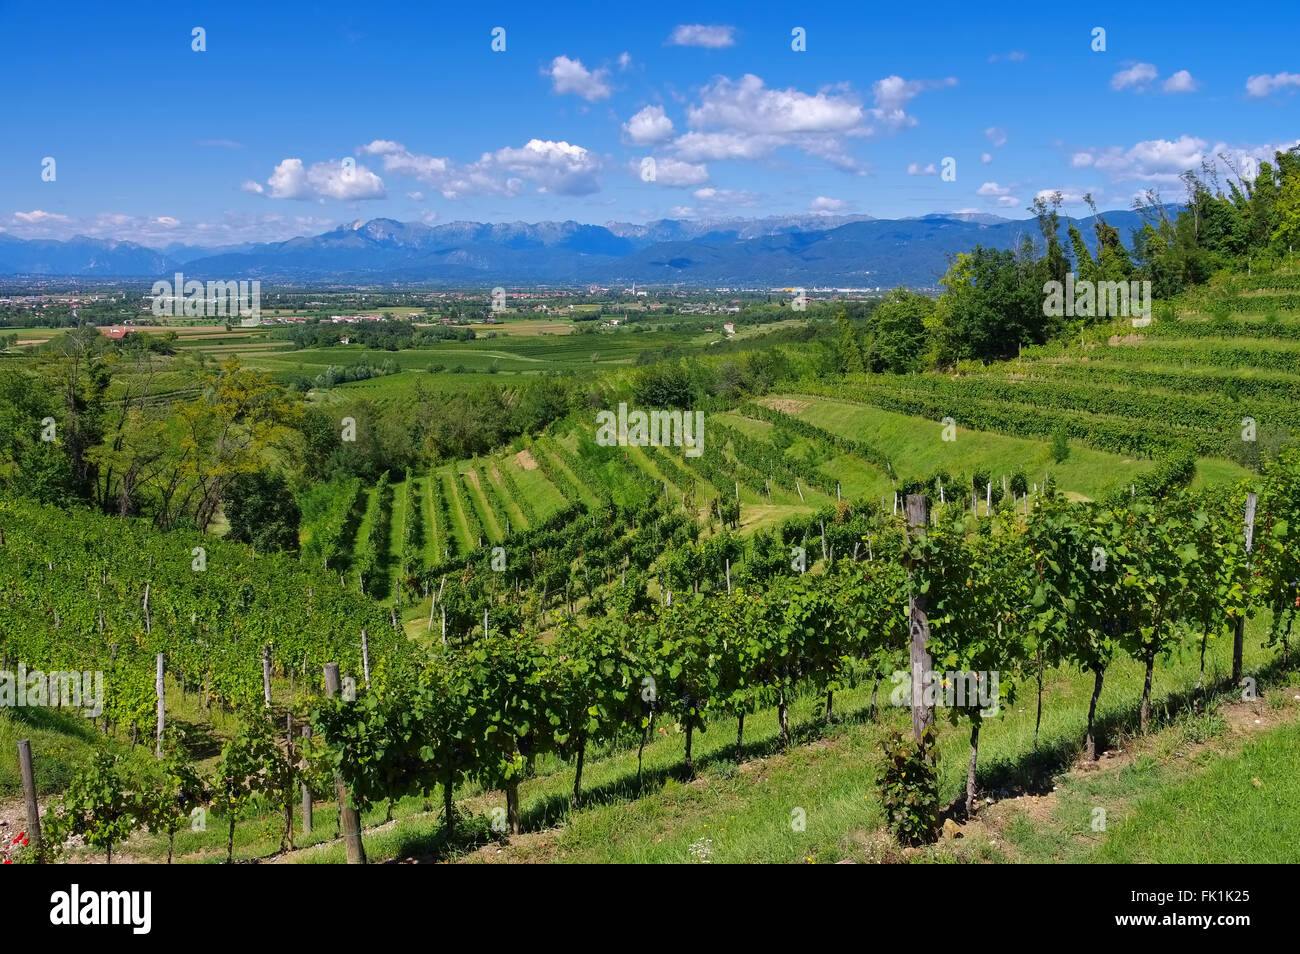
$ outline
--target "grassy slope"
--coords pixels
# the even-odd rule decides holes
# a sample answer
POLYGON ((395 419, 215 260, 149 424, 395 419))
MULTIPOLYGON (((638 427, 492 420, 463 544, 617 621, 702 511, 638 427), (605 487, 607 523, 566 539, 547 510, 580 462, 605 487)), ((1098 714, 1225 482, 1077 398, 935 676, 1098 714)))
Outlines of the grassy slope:
POLYGON ((494 458, 489 458, 485 463, 482 473, 486 475, 491 484, 491 490, 501 502, 511 522, 512 530, 528 529, 528 523, 525 515, 504 485, 500 472, 501 462, 494 458))
POLYGON ((477 470, 468 464, 463 472, 457 467, 459 488, 464 494, 469 505, 473 507, 487 539, 493 542, 499 541, 504 535, 504 528, 499 526, 485 495, 485 490, 480 483, 481 478, 477 470))
POLYGON ((425 473, 421 483, 422 488, 421 503, 424 513, 426 530, 425 534, 424 559, 427 565, 435 565, 440 562, 442 555, 445 551, 448 528, 444 526, 433 496, 437 489, 435 485, 438 478, 435 472, 425 473))
POLYGON ((539 519, 543 521, 563 507, 565 502, 563 496, 538 468, 527 469, 519 465, 512 454, 501 466, 512 468, 511 474, 521 494, 527 495, 531 501, 539 519))
POLYGON ((454 531, 459 542, 459 552, 467 552, 478 546, 477 537, 472 538, 464 511, 465 504, 459 490, 460 480, 455 466, 440 468, 437 472, 441 481, 444 498, 447 502, 454 531))
POLYGON ((1053 463, 1049 443, 957 427, 955 441, 943 441, 941 424, 858 404, 811 396, 784 396, 808 404, 796 415, 832 432, 873 443, 910 474, 925 475, 941 469, 969 474, 981 466, 991 470, 995 479, 1021 469, 1032 483, 1041 483, 1044 473, 1053 473, 1061 489, 1094 499, 1119 479, 1151 469, 1152 461, 1130 459, 1074 445, 1066 461, 1053 463))

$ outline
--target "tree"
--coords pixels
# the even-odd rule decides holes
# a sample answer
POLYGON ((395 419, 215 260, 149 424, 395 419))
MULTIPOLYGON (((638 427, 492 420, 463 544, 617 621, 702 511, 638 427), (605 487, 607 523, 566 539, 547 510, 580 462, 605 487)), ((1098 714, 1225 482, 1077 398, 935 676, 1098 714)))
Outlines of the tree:
POLYGON ((1175 624, 1188 588, 1197 554, 1196 544, 1188 538, 1181 502, 1176 507, 1139 499, 1123 515, 1128 539, 1122 551, 1110 556, 1123 566, 1121 585, 1130 608, 1122 638, 1131 655, 1144 662, 1145 674, 1140 713, 1142 733, 1148 732, 1154 667, 1157 655, 1167 652, 1176 643, 1180 631, 1175 624))
POLYGON ((300 404, 264 374, 243 369, 233 356, 223 364, 218 374, 200 373, 200 382, 206 393, 176 410, 179 448, 183 455, 178 464, 179 476, 193 483, 195 526, 204 530, 210 525, 230 483, 236 476, 260 470, 263 452, 276 445, 288 442, 301 409, 300 404))
POLYGON ((1278 249, 1291 249, 1300 243, 1300 175, 1292 175, 1283 179, 1275 210, 1276 225, 1272 234, 1272 241, 1278 249))
POLYGON ((891 292, 872 313, 868 321, 866 360, 870 370, 875 372, 908 373, 921 370, 926 339, 926 323, 934 315, 935 299, 899 288, 891 292))
POLYGON ((860 373, 866 370, 857 329, 842 311, 837 318, 837 358, 840 373, 860 373))
POLYGON ((1054 463, 1061 463, 1069 457, 1070 450, 1069 445, 1069 433, 1067 427, 1063 424, 1056 427, 1052 432, 1051 455, 1054 463))
POLYGON ((227 539, 251 545, 261 553, 276 550, 297 550, 301 511, 283 476, 277 473, 256 472, 248 474, 241 474, 232 479, 225 493, 224 512, 230 527, 227 539))
POLYGON ((1033 263, 1011 251, 977 247, 971 252, 956 256, 941 282, 946 290, 940 300, 945 352, 940 358, 946 363, 961 359, 992 360, 1014 356, 1022 343, 1040 343, 1045 340, 1048 329, 1042 313, 1042 287, 1034 285, 1033 263))

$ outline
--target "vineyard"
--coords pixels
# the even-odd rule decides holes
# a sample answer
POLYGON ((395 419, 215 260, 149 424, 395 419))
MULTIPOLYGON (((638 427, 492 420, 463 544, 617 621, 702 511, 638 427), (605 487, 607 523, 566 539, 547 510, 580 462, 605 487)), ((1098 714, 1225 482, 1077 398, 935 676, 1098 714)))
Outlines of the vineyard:
MULTIPOLYGON (((645 747, 659 727, 670 724, 685 735, 680 772, 695 775, 693 737, 724 717, 736 724, 734 759, 745 761, 745 717, 775 709, 778 752, 797 743, 789 712, 797 699, 818 697, 830 722, 836 694, 871 684, 870 709, 884 708, 892 674, 906 667, 908 602, 924 594, 930 608, 929 652, 942 672, 1001 673, 1001 705, 1036 687, 1041 720, 1044 670, 1077 669, 1094 679, 1084 754, 1099 755, 1097 703, 1115 659, 1129 657, 1144 668, 1139 730, 1149 729, 1157 660, 1205 653, 1208 642, 1237 634, 1232 681, 1242 672, 1244 622, 1257 614, 1271 619, 1265 639, 1286 665, 1297 600, 1300 461, 1292 453, 1272 464, 1261 486, 1251 544, 1240 533, 1245 492, 1225 490, 1103 504, 1070 503, 1050 488, 1036 495, 1019 489, 934 506, 932 518, 914 528, 867 501, 841 502, 742 544, 724 530, 708 537, 644 476, 644 501, 629 511, 604 495, 600 512, 578 504, 508 538, 515 559, 495 570, 490 548, 476 548, 454 581, 449 567, 438 567, 442 636, 418 654, 375 603, 329 573, 185 534, 107 532, 114 518, 79 515, 73 531, 59 510, 12 502, 4 508, 4 656, 32 668, 108 671, 103 732, 135 736, 154 730, 154 659, 160 655, 181 692, 247 712, 222 760, 244 759, 236 783, 226 774, 228 804, 212 809, 230 819, 259 791, 274 801, 312 775, 292 761, 254 706, 273 677, 280 697, 316 730, 315 778, 342 777, 353 809, 442 794, 445 825, 456 819, 455 794, 470 784, 506 792, 506 827, 521 831, 519 786, 543 759, 572 764, 571 809, 581 807, 586 753, 645 747), (324 701, 319 674, 325 661, 365 677, 358 701, 324 701), (536 617, 549 633, 540 643, 528 631, 536 617), (644 584, 651 572, 659 579, 659 599, 644 584), (263 674, 263 645, 275 663, 263 674)), ((971 741, 966 810, 974 810, 980 729, 988 708, 958 707, 943 710, 966 725, 971 741)), ((557 440, 546 451, 560 483, 580 479, 595 494, 593 468, 557 440)), ((366 515, 369 527, 389 525, 393 489, 382 478, 366 515)), ((415 559, 417 524, 403 522, 402 551, 415 559)), ((422 497, 407 474, 404 510, 422 497)))
MULTIPOLYGON (((102 676, 103 697, 80 719, 49 696, 0 714, 0 797, 24 793, 33 836, 5 845, 6 861, 121 859, 200 861, 531 860, 1177 860, 1141 830, 1153 816, 1199 836, 1206 858, 1295 861, 1294 838, 1260 847, 1251 823, 1295 789, 1281 778, 1296 756, 1293 623, 1300 608, 1300 280, 1285 266, 1270 274, 1220 275, 1160 302, 1150 325, 1101 318, 1052 336, 1017 338, 1003 354, 876 372, 882 324, 821 310, 777 330, 756 323, 716 352, 702 336, 678 351, 663 327, 593 352, 596 335, 470 340, 359 357, 380 376, 344 380, 334 347, 285 349, 278 340, 237 334, 217 349, 261 364, 261 371, 174 354, 147 360, 82 351, 7 368, 0 526, 0 673, 102 676), (699 412, 705 421, 700 450, 600 439, 596 410, 629 403, 699 412), (1201 827, 1175 790, 1227 807, 1222 828, 1201 827), (1124 827, 1077 830, 1102 791, 1124 827), (466 364, 446 391, 436 386, 449 360, 466 364), (481 371, 507 380, 469 388, 463 378, 481 371), (1233 791, 1243 765, 1259 800, 1233 791), (48 416, 64 436, 36 439, 48 416)), ((940 308, 901 291, 874 308, 940 308)))

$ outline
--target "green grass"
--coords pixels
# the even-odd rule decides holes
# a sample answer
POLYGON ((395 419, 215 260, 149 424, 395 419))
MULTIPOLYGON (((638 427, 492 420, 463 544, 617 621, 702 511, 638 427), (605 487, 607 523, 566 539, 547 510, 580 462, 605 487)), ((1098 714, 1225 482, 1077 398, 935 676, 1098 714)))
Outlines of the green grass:
POLYGON ((1231 756, 1219 757, 1184 781, 1176 780, 1140 797, 1129 816, 1113 830, 1089 860, 1108 863, 1187 864, 1226 864, 1246 862, 1261 864, 1294 864, 1300 862, 1300 777, 1300 724, 1293 723, 1270 731, 1231 756))
POLYGON ((456 468, 452 466, 438 469, 437 473, 442 483, 444 498, 447 501, 453 528, 460 545, 459 552, 468 552, 478 546, 478 538, 471 533, 464 509, 466 504, 460 492, 460 481, 456 468))
POLYGON ((26 707, 0 710, 0 797, 14 797, 23 793, 17 757, 17 745, 20 740, 30 740, 37 773, 37 790, 44 794, 62 790, 75 772, 89 760, 98 746, 102 746, 106 740, 77 710, 26 707))
POLYGON ((435 473, 426 475, 422 482, 421 504, 424 510, 426 529, 423 554, 426 564, 431 566, 440 563, 446 548, 447 535, 449 530, 435 503, 434 494, 438 491, 434 484, 439 479, 435 473))
POLYGON ((498 458, 489 458, 485 462, 480 473, 486 476, 490 484, 489 492, 495 494, 509 517, 512 530, 522 530, 528 528, 528 521, 523 511, 506 488, 501 477, 501 468, 506 465, 498 458))
POLYGON ((474 510, 487 538, 494 543, 504 538, 504 527, 499 526, 486 497, 486 489, 481 486, 479 472, 471 465, 467 465, 463 471, 457 466, 459 479, 458 487, 464 494, 469 504, 474 510))
POLYGON ((1151 461, 1125 458, 1072 444, 1068 458, 1060 463, 1053 462, 1049 443, 956 427, 955 441, 942 440, 943 424, 858 404, 813 396, 783 395, 777 397, 803 402, 809 405, 795 415, 836 434, 869 442, 878 447, 909 474, 924 475, 943 469, 951 474, 970 473, 982 467, 989 469, 994 479, 1021 470, 1031 483, 1042 483, 1045 474, 1052 474, 1061 490, 1094 499, 1121 479, 1132 478, 1154 466, 1151 461))
POLYGON ((564 507, 565 503, 564 497, 539 468, 526 468, 519 463, 516 455, 511 454, 503 461, 501 466, 512 468, 511 474, 521 494, 529 496, 539 520, 543 521, 564 507))

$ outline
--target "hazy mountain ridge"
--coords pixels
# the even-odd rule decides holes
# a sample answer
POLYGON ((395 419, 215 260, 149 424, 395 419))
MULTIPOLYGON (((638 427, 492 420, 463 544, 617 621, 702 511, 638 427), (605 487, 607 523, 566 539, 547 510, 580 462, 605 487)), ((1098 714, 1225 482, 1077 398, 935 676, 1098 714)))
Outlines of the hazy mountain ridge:
MULTIPOLYGON (((381 218, 354 222, 318 235, 208 249, 183 244, 155 250, 135 243, 78 237, 67 241, 19 239, 0 234, 0 274, 108 278, 168 278, 178 269, 197 279, 242 278, 306 283, 343 281, 476 284, 551 283, 674 283, 702 285, 891 287, 897 285, 932 286, 943 273, 951 255, 979 245, 1014 248, 1026 234, 1041 242, 1036 220, 1010 220, 982 213, 943 213, 892 221, 857 215, 795 215, 751 219, 659 220, 640 225, 616 222, 594 225, 568 221, 485 223, 462 221, 430 225, 381 218)), ((1102 213, 1124 238, 1144 221, 1136 211, 1102 213)), ((1091 217, 1070 221, 1074 221, 1092 245, 1091 217)))

